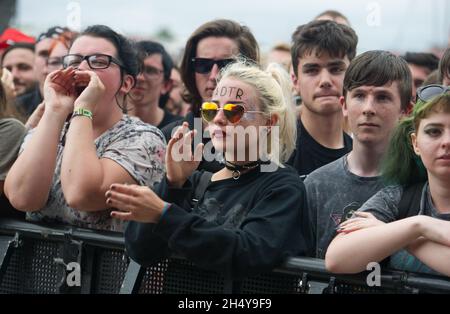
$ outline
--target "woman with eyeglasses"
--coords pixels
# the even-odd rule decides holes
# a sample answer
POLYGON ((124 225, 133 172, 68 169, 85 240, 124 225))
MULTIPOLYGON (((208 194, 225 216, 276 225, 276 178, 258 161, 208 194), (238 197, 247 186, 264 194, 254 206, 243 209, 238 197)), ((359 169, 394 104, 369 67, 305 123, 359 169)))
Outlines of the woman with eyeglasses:
POLYGON ((306 253, 310 248, 310 239, 307 222, 304 185, 293 170, 281 166, 295 147, 295 118, 290 100, 289 76, 279 65, 273 64, 265 71, 239 61, 227 67, 224 71, 210 101, 202 104, 202 115, 212 135, 212 143, 217 151, 222 152, 226 159, 226 167, 213 174, 198 169, 204 144, 199 142, 192 155, 191 142, 196 130, 190 131, 186 122, 177 130, 169 143, 166 158, 167 176, 156 189, 156 193, 148 188, 130 185, 113 184, 106 195, 110 205, 120 210, 112 213, 113 217, 131 221, 125 233, 127 251, 132 258, 143 265, 151 264, 170 254, 181 255, 202 268, 218 271, 228 277, 236 279, 271 270, 284 261, 286 257, 306 253))
POLYGON ((20 155, 8 174, 5 184, 5 193, 15 208, 28 213, 27 217, 32 220, 60 222, 83 227, 116 231, 123 231, 123 224, 120 220, 112 219, 110 215, 111 208, 106 202, 105 193, 111 184, 116 182, 151 186, 162 179, 164 172, 165 139, 159 130, 138 120, 123 114, 127 96, 134 84, 138 70, 138 63, 135 51, 127 39, 105 26, 98 25, 87 28, 73 43, 68 54, 63 59, 63 68, 47 75, 44 90, 45 111, 37 127, 28 134, 23 143, 20 155))
POLYGON ((384 165, 383 174, 387 182, 393 184, 380 191, 365 203, 359 210, 373 214, 368 219, 360 216, 348 220, 341 224, 336 237, 330 245, 326 254, 326 266, 329 271, 336 273, 357 273, 365 270, 369 263, 382 261, 388 257, 389 267, 400 270, 435 274, 440 273, 450 277, 450 96, 448 86, 431 85, 418 89, 418 102, 414 108, 412 115, 401 122, 393 135, 384 165))
MULTIPOLYGON (((181 76, 185 89, 184 100, 191 105, 190 111, 187 115, 184 120, 174 122, 161 129, 168 142, 172 136, 172 132, 185 121, 188 122, 191 131, 195 127, 204 144, 210 143, 210 137, 207 135, 203 136, 203 130, 206 125, 201 123, 200 110, 201 104, 205 101, 209 101, 217 84, 216 80, 219 73, 222 68, 233 61, 240 55, 255 62, 259 62, 259 48, 257 42, 249 28, 231 20, 221 19, 205 23, 195 30, 188 40, 185 47, 180 70, 181 76)), ((224 165, 216 160, 221 158, 219 157, 208 161, 204 160, 199 164, 199 169, 204 169, 211 172, 219 171, 224 165)))

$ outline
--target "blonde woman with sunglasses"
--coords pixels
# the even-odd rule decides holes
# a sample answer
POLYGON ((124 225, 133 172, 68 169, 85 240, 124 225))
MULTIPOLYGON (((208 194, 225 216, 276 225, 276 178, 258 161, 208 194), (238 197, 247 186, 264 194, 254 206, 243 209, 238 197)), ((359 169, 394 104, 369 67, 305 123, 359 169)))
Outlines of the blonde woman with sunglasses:
POLYGON ((196 131, 189 131, 187 123, 180 127, 169 142, 166 156, 167 176, 154 192, 146 187, 113 184, 107 194, 109 204, 120 210, 112 213, 113 217, 131 221, 125 233, 127 251, 133 259, 144 265, 152 264, 173 253, 183 256, 203 268, 217 271, 230 278, 241 278, 270 270, 280 264, 286 257, 307 253, 310 241, 306 214, 304 185, 293 169, 283 167, 281 163, 287 159, 295 145, 295 118, 290 100, 289 76, 280 66, 273 64, 265 71, 240 61, 226 67, 220 77, 211 101, 202 104, 202 114, 211 135, 214 148, 223 153, 226 162, 224 168, 213 174, 203 171, 196 171, 205 147, 200 142, 192 155, 191 141, 196 131), (257 151, 253 156, 251 150, 263 142, 267 145, 267 149, 257 151), (251 138, 238 133, 243 130, 250 132, 253 128, 254 134, 251 138), (241 140, 234 141, 238 135, 241 140))
MULTIPOLYGON (((198 27, 187 40, 182 58, 180 69, 180 74, 184 87, 183 96, 183 100, 189 104, 190 108, 184 120, 189 123, 189 127, 192 131, 195 127, 199 133, 203 133, 203 124, 194 122, 201 120, 200 115, 200 111, 202 103, 211 99, 212 94, 216 87, 217 83, 217 78, 221 69, 235 60, 239 54, 255 62, 259 62, 259 47, 257 41, 248 27, 232 20, 224 19, 219 19, 206 22, 198 27)), ((211 161, 203 160, 197 169, 215 172, 224 167, 214 159, 211 161)), ((179 120, 169 124, 161 130, 165 136, 168 142, 177 128, 182 125, 183 121, 179 120)), ((202 142, 206 145, 211 145, 209 138, 204 137, 202 142)))

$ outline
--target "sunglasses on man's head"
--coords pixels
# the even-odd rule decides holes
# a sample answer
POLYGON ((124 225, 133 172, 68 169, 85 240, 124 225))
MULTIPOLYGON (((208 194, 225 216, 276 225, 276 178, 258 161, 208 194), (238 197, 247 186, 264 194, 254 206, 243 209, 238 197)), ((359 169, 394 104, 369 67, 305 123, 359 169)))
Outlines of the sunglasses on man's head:
POLYGON ((432 84, 433 85, 429 85, 421 87, 417 90, 417 99, 415 100, 421 100, 427 102, 437 96, 445 93, 449 91, 450 91, 450 87, 442 85, 432 84))
POLYGON ((220 70, 229 64, 235 61, 235 59, 223 59, 217 60, 206 58, 193 58, 192 61, 194 65, 194 71, 201 74, 205 74, 210 73, 215 63, 218 67, 220 70))
POLYGON ((219 108, 218 104, 211 102, 203 102, 201 109, 201 114, 203 119, 207 122, 212 122, 220 110, 223 110, 225 116, 227 120, 231 123, 238 123, 242 118, 245 113, 260 113, 265 114, 261 111, 246 111, 243 105, 237 104, 228 103, 223 106, 223 108, 219 108))

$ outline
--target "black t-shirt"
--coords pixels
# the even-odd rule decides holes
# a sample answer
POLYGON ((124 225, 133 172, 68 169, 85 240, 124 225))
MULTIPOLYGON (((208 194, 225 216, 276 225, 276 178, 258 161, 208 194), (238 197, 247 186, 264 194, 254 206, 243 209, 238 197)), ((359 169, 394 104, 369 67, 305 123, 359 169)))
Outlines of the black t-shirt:
POLYGON ((161 129, 168 125, 169 124, 175 121, 182 120, 183 118, 179 116, 174 115, 165 109, 163 109, 164 111, 164 115, 162 120, 158 126, 157 124, 157 128, 161 129))
POLYGON ((340 149, 331 149, 323 146, 316 141, 307 131, 304 127, 301 121, 299 121, 297 127, 297 134, 296 149, 288 160, 287 164, 291 165, 297 170, 299 175, 304 176, 321 167, 343 156, 352 150, 352 138, 343 131, 344 147, 340 149))
POLYGON ((203 172, 195 172, 181 189, 170 188, 165 179, 155 189, 161 198, 172 204, 157 224, 149 224, 130 222, 125 233, 126 248, 132 258, 143 265, 149 265, 172 253, 183 256, 202 268, 218 271, 228 277, 237 279, 272 270, 290 256, 310 254, 313 245, 306 206, 305 187, 293 169, 281 168, 274 172, 262 172, 257 168, 248 173, 242 174, 238 180, 230 179, 210 182, 202 196, 198 196, 198 205, 191 209, 196 188, 199 184, 203 172))

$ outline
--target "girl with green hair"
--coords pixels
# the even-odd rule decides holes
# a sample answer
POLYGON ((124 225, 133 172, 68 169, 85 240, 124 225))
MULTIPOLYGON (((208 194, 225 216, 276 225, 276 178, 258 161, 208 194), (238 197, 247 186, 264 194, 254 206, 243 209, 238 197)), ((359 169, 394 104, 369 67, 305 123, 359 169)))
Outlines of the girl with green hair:
POLYGON ((341 224, 336 237, 330 245, 326 254, 326 266, 329 271, 336 273, 356 273, 365 270, 370 262, 379 262, 390 256, 390 267, 407 271, 432 273, 436 272, 450 276, 450 106, 450 95, 446 86, 432 85, 419 90, 419 99, 411 116, 403 120, 398 126, 392 137, 383 169, 384 178, 392 184, 380 191, 365 203, 358 211, 367 214, 358 214, 353 218, 341 224), (413 216, 403 219, 400 209, 402 197, 409 188, 422 182, 419 209, 413 216))

